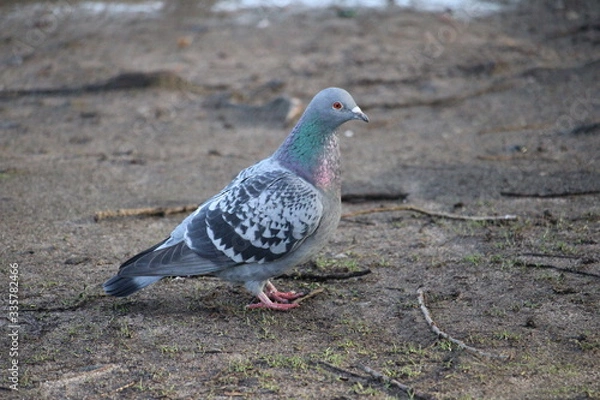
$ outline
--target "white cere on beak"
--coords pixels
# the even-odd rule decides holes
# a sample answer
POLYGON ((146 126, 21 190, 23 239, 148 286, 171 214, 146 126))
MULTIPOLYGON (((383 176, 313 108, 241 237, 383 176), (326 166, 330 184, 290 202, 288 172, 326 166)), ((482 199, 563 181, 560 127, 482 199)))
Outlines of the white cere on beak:
POLYGON ((369 122, 369 119, 366 114, 364 114, 360 108, 361 107, 355 106, 351 111, 354 113, 357 118, 362 120, 366 122, 369 122))

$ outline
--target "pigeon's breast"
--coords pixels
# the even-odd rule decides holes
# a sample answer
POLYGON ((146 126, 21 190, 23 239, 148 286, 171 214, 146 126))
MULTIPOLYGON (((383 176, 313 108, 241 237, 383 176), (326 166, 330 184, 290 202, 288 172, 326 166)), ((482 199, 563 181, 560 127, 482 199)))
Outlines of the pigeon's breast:
POLYGON ((323 150, 320 154, 314 168, 311 172, 312 179, 315 186, 321 189, 326 193, 340 191, 341 187, 340 157, 340 153, 336 135, 332 135, 329 142, 324 146, 323 150))

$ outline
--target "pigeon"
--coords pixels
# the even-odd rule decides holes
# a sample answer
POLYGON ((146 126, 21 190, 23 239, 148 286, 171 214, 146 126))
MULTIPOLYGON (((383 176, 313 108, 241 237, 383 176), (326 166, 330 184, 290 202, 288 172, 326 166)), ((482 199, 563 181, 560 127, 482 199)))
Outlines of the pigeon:
POLYGON ((278 310, 289 310, 299 305, 291 301, 301 297, 302 293, 278 291, 270 280, 290 268, 307 261, 324 247, 336 230, 341 214, 341 186, 339 149, 336 131, 344 123, 351 120, 370 121, 349 93, 341 88, 327 88, 318 93, 308 105, 298 122, 278 149, 269 157, 243 170, 220 192, 202 204, 170 233, 167 239, 125 261, 116 275, 103 284, 104 291, 111 296, 125 297, 168 276, 211 275, 227 281, 241 284, 260 301, 246 306, 251 309, 260 308, 278 310))

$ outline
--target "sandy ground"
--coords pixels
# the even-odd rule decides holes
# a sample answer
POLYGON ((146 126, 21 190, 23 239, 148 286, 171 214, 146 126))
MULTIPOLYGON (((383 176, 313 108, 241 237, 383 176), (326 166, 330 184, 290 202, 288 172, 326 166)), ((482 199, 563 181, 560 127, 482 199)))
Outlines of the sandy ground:
POLYGON ((365 398, 506 399, 600 399, 600 45, 600 8, 595 0, 583 1, 530 1, 485 18, 465 19, 471 9, 442 13, 422 13, 401 9, 260 10, 216 14, 178 2, 157 13, 85 13, 73 3, 61 2, 60 10, 47 6, 0 7, 0 222, 3 313, 0 355, 2 398, 93 399, 365 398), (276 281, 282 289, 323 290, 289 313, 244 310, 251 296, 242 289, 211 278, 167 279, 125 300, 103 296, 100 286, 126 258, 163 239, 184 216, 93 218, 98 211, 127 208, 180 206, 201 202, 225 185, 236 172, 272 153, 290 130, 289 99, 305 102, 327 85, 347 88, 371 119, 371 124, 350 123, 341 132, 344 173, 345 213, 406 205, 465 216, 517 215, 517 221, 477 221, 398 210, 345 217, 332 243, 313 262, 276 281), (490 357, 464 349, 432 332, 417 301, 419 287, 435 324, 443 331, 480 351, 509 358, 490 357), (372 370, 396 381, 384 382, 372 370), (409 395, 396 382, 412 388, 409 395))

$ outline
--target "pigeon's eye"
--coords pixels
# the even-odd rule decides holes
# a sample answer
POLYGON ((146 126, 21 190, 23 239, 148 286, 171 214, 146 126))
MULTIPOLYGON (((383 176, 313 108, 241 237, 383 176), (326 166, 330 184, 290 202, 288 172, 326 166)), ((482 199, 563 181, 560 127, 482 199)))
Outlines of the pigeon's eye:
POLYGON ((343 104, 341 102, 337 101, 332 104, 332 108, 336 110, 341 110, 343 108, 343 104))

